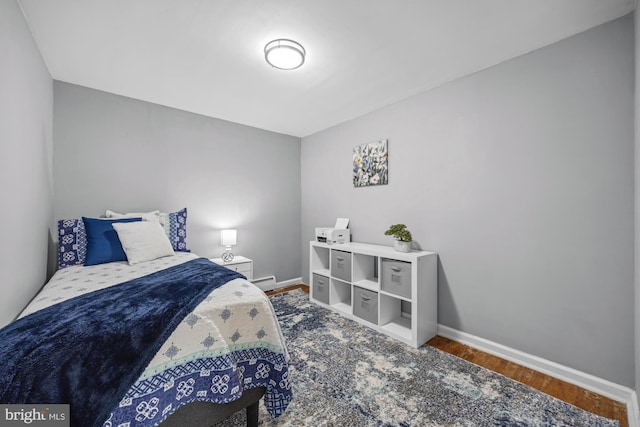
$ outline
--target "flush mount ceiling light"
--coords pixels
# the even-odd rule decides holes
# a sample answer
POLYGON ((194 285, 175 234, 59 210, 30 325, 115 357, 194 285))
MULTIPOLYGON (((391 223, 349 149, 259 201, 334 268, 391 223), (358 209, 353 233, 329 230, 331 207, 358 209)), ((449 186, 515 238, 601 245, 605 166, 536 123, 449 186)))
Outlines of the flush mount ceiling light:
POLYGON ((267 44, 264 49, 265 59, 272 67, 284 70, 292 70, 300 67, 304 63, 306 53, 304 48, 298 43, 292 40, 286 39, 276 39, 267 44))

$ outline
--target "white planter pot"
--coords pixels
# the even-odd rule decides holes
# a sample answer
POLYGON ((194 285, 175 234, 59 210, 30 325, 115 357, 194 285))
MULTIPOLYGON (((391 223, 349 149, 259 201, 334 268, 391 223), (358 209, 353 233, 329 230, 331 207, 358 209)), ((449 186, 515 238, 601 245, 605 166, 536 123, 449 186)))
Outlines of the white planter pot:
POLYGON ((407 242, 403 241, 395 240, 394 245, 394 249, 399 252, 410 252, 411 250, 411 242, 407 242))

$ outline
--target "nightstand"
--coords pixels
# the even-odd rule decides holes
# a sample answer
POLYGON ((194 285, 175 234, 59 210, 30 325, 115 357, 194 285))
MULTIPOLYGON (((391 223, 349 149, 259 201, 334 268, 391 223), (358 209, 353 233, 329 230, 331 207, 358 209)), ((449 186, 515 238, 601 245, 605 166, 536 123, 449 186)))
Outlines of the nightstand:
POLYGON ((225 262, 220 258, 214 258, 209 260, 217 264, 238 272, 246 276, 247 280, 253 280, 253 262, 251 259, 241 256, 235 256, 231 262, 225 262))

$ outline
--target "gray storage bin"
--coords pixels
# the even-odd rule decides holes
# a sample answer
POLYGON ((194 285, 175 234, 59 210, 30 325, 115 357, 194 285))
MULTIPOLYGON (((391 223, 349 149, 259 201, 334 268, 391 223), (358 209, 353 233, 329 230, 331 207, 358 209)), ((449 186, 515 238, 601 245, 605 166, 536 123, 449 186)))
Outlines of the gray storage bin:
POLYGON ((354 286, 353 314, 358 317, 377 325, 378 323, 378 296, 377 292, 372 291, 354 286))
POLYGON ((337 250, 331 250, 331 276, 349 282, 351 281, 351 253, 337 250))
POLYGON ((411 298, 411 263, 396 260, 386 259, 382 259, 382 272, 381 289, 387 292, 407 298, 411 298))
POLYGON ((317 300, 329 305, 329 278, 321 275, 313 274, 313 280, 312 287, 313 297, 317 300))

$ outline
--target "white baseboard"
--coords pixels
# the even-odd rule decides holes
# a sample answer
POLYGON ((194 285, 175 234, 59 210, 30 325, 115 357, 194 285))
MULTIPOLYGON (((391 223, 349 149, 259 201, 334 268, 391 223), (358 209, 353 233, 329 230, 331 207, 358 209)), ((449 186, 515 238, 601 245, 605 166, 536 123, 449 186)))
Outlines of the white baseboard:
POLYGON ((273 274, 265 277, 253 279, 252 282, 262 290, 265 291, 269 291, 285 287, 302 283, 302 278, 296 278, 280 282, 276 282, 276 278, 273 274))
POLYGON ((300 277, 288 280, 279 282, 277 282, 275 290, 276 289, 303 283, 302 279, 303 278, 300 277))
POLYGON ((265 292, 276 288, 277 287, 276 282, 276 277, 273 275, 269 275, 271 276, 267 276, 259 278, 255 278, 251 280, 251 282, 265 292))
POLYGON ((463 332, 438 324, 438 335, 462 343, 507 360, 594 392, 627 405, 628 418, 630 427, 640 427, 640 417, 636 392, 632 389, 609 381, 539 357, 463 332))

